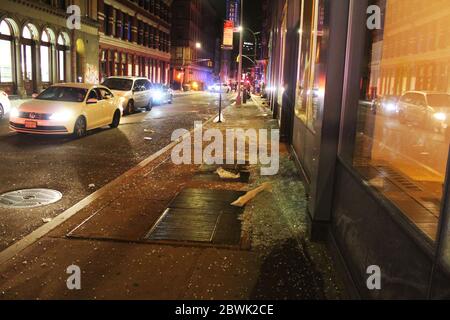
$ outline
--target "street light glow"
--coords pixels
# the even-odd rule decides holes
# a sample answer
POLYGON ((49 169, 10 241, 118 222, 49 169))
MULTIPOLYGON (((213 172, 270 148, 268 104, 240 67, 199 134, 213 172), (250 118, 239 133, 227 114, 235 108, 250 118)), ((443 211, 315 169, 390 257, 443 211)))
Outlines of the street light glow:
POLYGON ((202 44, 199 42, 197 42, 195 46, 196 46, 197 49, 201 49, 202 48, 202 44))

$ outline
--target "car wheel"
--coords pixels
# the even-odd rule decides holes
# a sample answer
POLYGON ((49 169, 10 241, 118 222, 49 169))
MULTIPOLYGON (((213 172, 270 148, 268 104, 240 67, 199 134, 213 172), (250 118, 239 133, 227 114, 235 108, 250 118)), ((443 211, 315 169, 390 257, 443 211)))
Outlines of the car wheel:
POLYGON ((76 120, 74 128, 73 137, 76 139, 81 138, 85 136, 87 132, 87 126, 86 121, 84 117, 80 117, 76 120))
POLYGON ((145 109, 147 110, 145 111, 149 111, 148 112, 152 110, 153 106, 153 101, 154 100, 150 99, 145 109))
POLYGON ((109 128, 117 128, 119 126, 121 117, 120 112, 121 111, 116 110, 113 117, 112 122, 109 126, 111 127, 109 128))
POLYGON ((126 110, 126 114, 129 115, 133 114, 135 111, 135 105, 133 100, 130 100, 127 105, 126 110))
POLYGON ((4 110, 2 105, 0 103, 0 119, 3 119, 4 115, 4 110))

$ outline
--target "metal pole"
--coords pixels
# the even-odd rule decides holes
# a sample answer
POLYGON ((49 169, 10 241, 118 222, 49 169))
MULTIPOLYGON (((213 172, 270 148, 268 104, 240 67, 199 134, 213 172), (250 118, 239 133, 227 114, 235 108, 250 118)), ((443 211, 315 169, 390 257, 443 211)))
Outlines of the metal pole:
POLYGON ((221 118, 222 106, 222 79, 220 79, 220 83, 219 96, 219 116, 218 123, 221 123, 222 122, 221 118))
POLYGON ((241 89, 242 69, 242 64, 243 44, 243 30, 244 32, 243 25, 243 8, 244 0, 241 0, 240 24, 240 31, 239 52, 239 56, 238 77, 237 78, 238 84, 237 83, 238 89, 237 88, 238 93, 236 101, 236 106, 240 106, 242 102, 241 95, 241 89))

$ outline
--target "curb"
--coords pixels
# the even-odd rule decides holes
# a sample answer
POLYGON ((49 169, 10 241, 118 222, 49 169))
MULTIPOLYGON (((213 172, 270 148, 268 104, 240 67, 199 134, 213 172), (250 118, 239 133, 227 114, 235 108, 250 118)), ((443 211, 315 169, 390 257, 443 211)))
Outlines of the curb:
MULTIPOLYGON (((20 240, 0 252, 0 264, 2 264, 13 258, 18 254, 56 228, 103 195, 112 187, 117 185, 129 177, 133 175, 153 161, 174 147, 184 139, 184 136, 174 141, 168 145, 145 159, 129 170, 90 195, 81 200, 70 208, 61 213, 50 222, 41 226, 20 240)), ((203 121, 203 126, 208 124, 214 120, 219 114, 216 114, 204 122, 203 121)), ((197 128, 193 128, 186 136, 198 130, 197 128)), ((230 104, 223 109, 230 107, 230 104)))

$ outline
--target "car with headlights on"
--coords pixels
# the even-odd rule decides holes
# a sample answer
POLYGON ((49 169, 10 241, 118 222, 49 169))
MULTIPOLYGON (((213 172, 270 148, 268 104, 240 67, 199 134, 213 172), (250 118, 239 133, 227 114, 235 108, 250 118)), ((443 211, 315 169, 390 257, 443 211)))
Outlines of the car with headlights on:
POLYGON ((107 87, 112 91, 114 95, 124 98, 124 114, 132 114, 141 108, 145 108, 146 111, 150 111, 153 107, 154 101, 153 95, 155 94, 151 82, 147 78, 141 77, 115 76, 106 79, 102 84, 103 86, 107 87))
POLYGON ((374 114, 381 114, 387 116, 394 116, 398 115, 398 105, 399 97, 394 95, 386 95, 376 98, 372 103, 372 110, 374 114))
POLYGON ((3 91, 0 90, 0 119, 2 119, 9 111, 11 106, 8 94, 3 91))
POLYGON ((450 124, 450 94, 434 92, 410 91, 401 96, 398 105, 399 118, 401 122, 419 124, 428 129, 440 132, 444 132, 448 135, 450 124))
POLYGON ((171 104, 173 101, 173 93, 172 89, 168 86, 167 85, 159 84, 152 83, 151 88, 151 93, 154 105, 155 104, 156 106, 156 104, 160 105, 168 103, 171 104))
POLYGON ((85 136, 88 130, 110 125, 111 129, 118 127, 123 109, 121 98, 115 96, 108 88, 98 85, 71 83, 66 84, 60 84, 51 86, 35 97, 16 108, 11 108, 9 125, 11 130, 21 133, 42 134, 73 135, 76 139, 85 136))
POLYGON ((209 86, 208 89, 209 91, 219 93, 228 93, 231 91, 231 87, 228 85, 224 83, 216 83, 216 84, 209 86))

